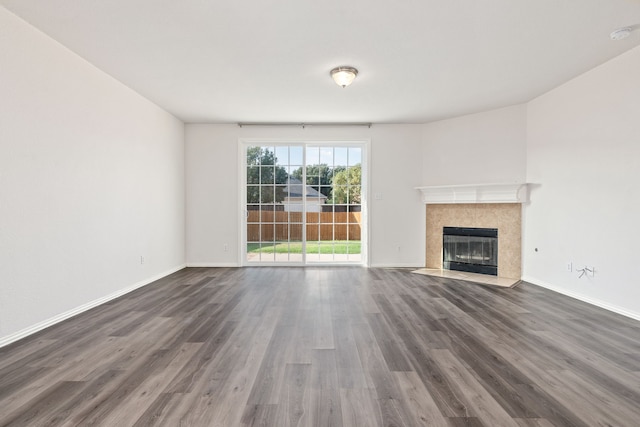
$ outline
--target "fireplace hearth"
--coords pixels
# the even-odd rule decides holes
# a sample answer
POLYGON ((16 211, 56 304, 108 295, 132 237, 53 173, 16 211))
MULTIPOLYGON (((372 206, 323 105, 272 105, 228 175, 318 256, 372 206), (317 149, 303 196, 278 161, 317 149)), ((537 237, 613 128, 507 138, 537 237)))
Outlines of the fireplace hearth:
POLYGON ((497 276, 498 272, 498 229, 494 228, 447 227, 443 227, 443 269, 484 274, 497 276))

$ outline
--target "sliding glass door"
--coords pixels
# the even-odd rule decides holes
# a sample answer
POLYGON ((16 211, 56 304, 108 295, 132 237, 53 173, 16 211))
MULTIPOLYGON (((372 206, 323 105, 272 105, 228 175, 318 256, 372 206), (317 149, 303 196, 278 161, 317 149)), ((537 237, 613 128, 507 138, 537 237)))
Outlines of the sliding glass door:
POLYGON ((363 252, 366 230, 363 226, 366 209, 364 196, 366 183, 363 177, 365 144, 361 143, 340 143, 257 144, 247 143, 243 145, 243 168, 246 172, 244 186, 244 208, 246 221, 244 225, 243 242, 245 264, 285 264, 289 265, 317 263, 362 263, 365 259, 363 252))
POLYGON ((311 145, 306 147, 305 165, 306 183, 310 189, 316 189, 317 200, 308 200, 306 212, 306 262, 358 262, 362 261, 361 244, 362 186, 361 182, 362 170, 362 147, 354 146, 335 146, 311 145))
POLYGON ((297 146, 269 146, 254 145, 246 147, 246 262, 286 262, 303 263, 303 203, 292 198, 291 183, 291 170, 301 168, 304 162, 303 147, 297 146))

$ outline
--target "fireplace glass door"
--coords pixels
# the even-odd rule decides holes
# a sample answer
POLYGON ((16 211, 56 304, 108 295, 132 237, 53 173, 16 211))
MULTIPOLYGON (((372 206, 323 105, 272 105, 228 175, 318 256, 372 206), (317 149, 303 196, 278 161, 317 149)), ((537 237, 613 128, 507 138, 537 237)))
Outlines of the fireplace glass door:
POLYGON ((497 229, 478 228, 443 227, 443 269, 493 275, 497 276, 498 246, 497 229))

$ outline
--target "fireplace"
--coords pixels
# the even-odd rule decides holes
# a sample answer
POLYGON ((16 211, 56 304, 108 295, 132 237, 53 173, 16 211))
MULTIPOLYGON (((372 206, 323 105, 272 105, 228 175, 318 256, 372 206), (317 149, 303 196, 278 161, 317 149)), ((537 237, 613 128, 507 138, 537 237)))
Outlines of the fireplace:
POLYGON ((498 228, 443 227, 443 268, 447 270, 452 270, 477 273, 497 276, 498 272, 498 228))
POLYGON ((520 280, 522 275, 521 266, 521 257, 522 249, 521 240, 522 224, 521 219, 523 203, 529 203, 528 184, 524 183, 502 184, 451 185, 431 186, 417 188, 422 194, 422 199, 426 205, 426 235, 425 268, 443 270, 443 227, 453 225, 460 227, 493 228, 499 230, 499 244, 497 248, 497 277, 520 280))

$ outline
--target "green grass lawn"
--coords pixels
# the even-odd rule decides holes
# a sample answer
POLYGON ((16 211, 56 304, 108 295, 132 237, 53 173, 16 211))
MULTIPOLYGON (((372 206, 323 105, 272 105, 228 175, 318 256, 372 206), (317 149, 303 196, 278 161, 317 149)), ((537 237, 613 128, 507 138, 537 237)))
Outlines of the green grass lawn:
MULTIPOLYGON (((361 241, 307 241, 306 248, 307 253, 334 254, 359 254, 361 250, 361 241)), ((270 245, 266 242, 262 242, 262 253, 287 253, 302 254, 302 242, 275 242, 275 245, 270 245)), ((260 243, 247 243, 247 253, 257 253, 261 251, 260 247, 260 243)))

